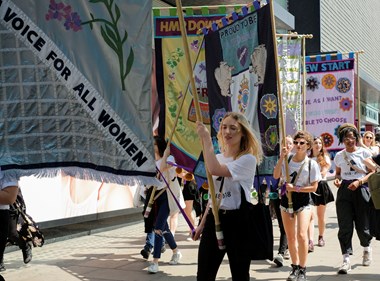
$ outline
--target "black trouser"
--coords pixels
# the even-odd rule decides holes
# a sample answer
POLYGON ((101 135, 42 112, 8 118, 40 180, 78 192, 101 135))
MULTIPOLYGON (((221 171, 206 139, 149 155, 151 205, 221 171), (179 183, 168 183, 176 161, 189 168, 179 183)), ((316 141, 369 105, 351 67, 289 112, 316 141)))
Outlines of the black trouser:
POLYGON ((8 234, 9 218, 9 210, 0 210, 0 262, 3 262, 4 253, 7 241, 8 234))
POLYGON ((365 186, 361 186, 354 191, 347 188, 352 181, 348 181, 344 180, 338 190, 336 202, 336 208, 339 228, 338 235, 342 254, 353 254, 352 241, 353 231, 355 227, 360 243, 361 247, 369 247, 372 237, 369 230, 369 210, 370 206, 367 200, 369 197, 369 191, 365 186))
POLYGON ((21 237, 17 231, 17 225, 19 217, 19 215, 11 212, 9 217, 10 217, 9 221, 8 234, 8 240, 13 244, 18 245, 20 249, 26 249, 28 246, 25 240, 21 237))
POLYGON ((271 199, 276 215, 280 232, 280 236, 278 252, 280 254, 284 254, 288 247, 288 244, 286 235, 285 230, 283 224, 281 213, 280 205, 281 201, 280 198, 276 198, 278 199, 271 199))
POLYGON ((228 257, 232 279, 234 281, 249 281, 250 258, 248 248, 249 239, 245 224, 240 214, 240 210, 235 210, 233 211, 228 211, 224 214, 221 210, 219 213, 220 222, 224 237, 225 250, 220 250, 218 246, 215 229, 215 221, 211 210, 207 216, 205 225, 203 230, 199 247, 198 258, 198 262, 197 281, 215 281, 218 270, 226 252, 228 257))

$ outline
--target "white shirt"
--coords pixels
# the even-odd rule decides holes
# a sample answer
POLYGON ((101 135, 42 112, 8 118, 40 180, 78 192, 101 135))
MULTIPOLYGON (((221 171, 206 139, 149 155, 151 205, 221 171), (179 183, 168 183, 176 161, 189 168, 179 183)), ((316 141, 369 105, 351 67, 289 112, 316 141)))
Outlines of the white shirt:
POLYGON ((339 151, 336 155, 334 159, 335 165, 341 169, 341 175, 342 179, 347 180, 361 179, 366 175, 357 171, 351 168, 350 166, 344 158, 344 152, 346 153, 348 161, 352 161, 356 164, 353 165, 360 170, 367 171, 367 169, 363 161, 363 160, 372 156, 371 152, 367 149, 358 146, 357 150, 351 153, 345 150, 339 151))
MULTIPOLYGON (((18 186, 18 181, 14 179, 9 178, 6 179, 0 169, 0 189, 2 190, 8 187, 13 186, 18 186)), ((0 210, 7 210, 9 209, 9 205, 4 205, 0 204, 0 210)))
MULTIPOLYGON (((306 162, 303 167, 301 173, 298 177, 294 185, 304 187, 304 186, 308 186, 312 183, 316 181, 320 182, 321 178, 321 175, 319 167, 316 161, 307 157, 302 161, 300 162, 294 162, 292 157, 291 161, 288 163, 289 171, 289 175, 291 175, 295 172, 298 173, 301 167, 306 160, 309 159, 310 163, 310 172, 309 169, 309 163, 306 162), (310 178, 310 183, 309 180, 309 176, 310 178)), ((284 162, 282 169, 283 169, 282 172, 285 176, 285 164, 284 162)), ((292 180, 292 177, 289 179, 292 180)))
MULTIPOLYGON (((225 177, 222 192, 222 197, 220 205, 220 209, 229 210, 234 210, 240 208, 241 200, 241 193, 240 191, 242 186, 245 193, 246 199, 249 203, 251 198, 250 194, 250 190, 252 189, 256 169, 257 161, 256 157, 251 154, 247 154, 242 156, 235 160, 232 158, 228 158, 221 154, 217 154, 216 156, 218 160, 221 164, 225 164, 229 170, 232 176, 230 177, 225 177)), ((217 199, 220 197, 219 193, 221 181, 220 177, 213 176, 215 191, 217 199)))

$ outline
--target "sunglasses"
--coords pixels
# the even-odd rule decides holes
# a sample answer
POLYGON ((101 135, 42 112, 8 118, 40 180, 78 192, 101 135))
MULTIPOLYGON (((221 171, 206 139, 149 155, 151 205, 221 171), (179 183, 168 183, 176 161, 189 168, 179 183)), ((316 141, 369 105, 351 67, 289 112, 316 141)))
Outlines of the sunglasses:
POLYGON ((373 137, 369 136, 365 136, 366 139, 373 139, 373 137))
POLYGON ((303 145, 307 143, 304 141, 299 141, 301 142, 295 141, 293 141, 294 146, 295 145, 299 145, 297 144, 302 145, 303 145))

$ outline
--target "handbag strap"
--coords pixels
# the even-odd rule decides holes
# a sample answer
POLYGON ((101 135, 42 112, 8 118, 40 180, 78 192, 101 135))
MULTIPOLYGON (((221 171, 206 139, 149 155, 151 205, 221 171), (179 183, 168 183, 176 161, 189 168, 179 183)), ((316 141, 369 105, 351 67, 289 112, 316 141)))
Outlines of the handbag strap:
POLYGON ((351 168, 355 170, 356 172, 361 173, 367 174, 366 172, 360 169, 352 164, 351 161, 349 161, 346 151, 343 151, 343 156, 345 160, 351 168))

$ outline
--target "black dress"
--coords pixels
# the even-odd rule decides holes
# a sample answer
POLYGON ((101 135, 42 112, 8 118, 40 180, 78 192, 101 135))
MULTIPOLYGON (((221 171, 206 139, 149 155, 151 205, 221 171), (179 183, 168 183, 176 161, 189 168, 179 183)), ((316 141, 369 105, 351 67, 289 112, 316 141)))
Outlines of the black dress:
POLYGON ((327 205, 329 203, 334 201, 334 196, 329 185, 328 184, 326 180, 322 180, 318 183, 318 187, 315 193, 312 193, 312 199, 314 203, 315 206, 323 205, 327 205))

